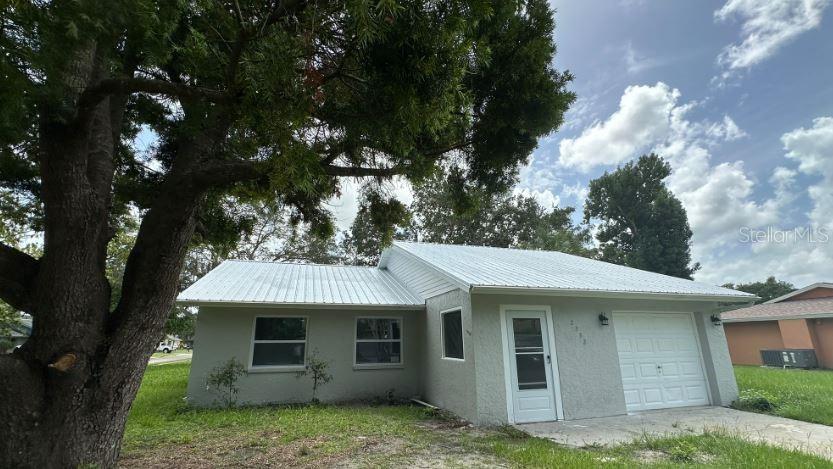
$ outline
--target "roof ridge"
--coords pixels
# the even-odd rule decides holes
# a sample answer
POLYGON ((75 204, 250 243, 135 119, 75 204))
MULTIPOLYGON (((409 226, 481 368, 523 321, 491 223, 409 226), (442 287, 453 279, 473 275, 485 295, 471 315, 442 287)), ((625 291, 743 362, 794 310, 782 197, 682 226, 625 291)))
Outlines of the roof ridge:
POLYGON ((309 263, 293 261, 275 261, 263 260, 241 259, 225 259, 222 263, 229 262, 254 263, 273 264, 287 265, 310 266, 333 267, 367 268, 368 269, 378 269, 378 266, 349 265, 350 264, 335 264, 313 263, 309 263))

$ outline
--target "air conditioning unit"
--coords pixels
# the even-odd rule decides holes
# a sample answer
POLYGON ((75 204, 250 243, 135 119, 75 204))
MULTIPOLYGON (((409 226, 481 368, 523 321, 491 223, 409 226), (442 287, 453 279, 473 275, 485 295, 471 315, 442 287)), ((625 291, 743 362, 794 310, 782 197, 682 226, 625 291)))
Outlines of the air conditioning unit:
POLYGON ((763 364, 767 366, 802 368, 818 368, 818 363, 814 349, 783 349, 779 350, 760 350, 763 364))

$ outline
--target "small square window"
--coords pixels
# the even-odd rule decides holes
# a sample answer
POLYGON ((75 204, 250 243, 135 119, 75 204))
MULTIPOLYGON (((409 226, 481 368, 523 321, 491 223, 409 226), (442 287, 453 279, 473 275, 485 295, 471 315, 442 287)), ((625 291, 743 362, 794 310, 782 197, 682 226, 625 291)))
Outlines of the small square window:
POLYGON ((447 358, 464 359, 462 317, 461 310, 456 310, 442 313, 443 357, 447 358))

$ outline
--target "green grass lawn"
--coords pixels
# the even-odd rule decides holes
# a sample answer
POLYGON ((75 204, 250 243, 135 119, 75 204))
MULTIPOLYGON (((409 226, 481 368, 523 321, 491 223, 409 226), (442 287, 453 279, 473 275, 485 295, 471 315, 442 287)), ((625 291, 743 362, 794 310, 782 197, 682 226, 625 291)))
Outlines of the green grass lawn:
POLYGON ((189 408, 183 399, 190 363, 177 363, 147 369, 144 381, 130 413, 123 443, 121 467, 159 467, 169 465, 180 467, 225 466, 308 466, 319 467, 348 464, 352 467, 448 466, 453 467, 487 466, 584 468, 591 466, 620 467, 674 467, 683 464, 693 467, 833 467, 830 463, 810 455, 747 442, 719 434, 697 435, 640 441, 614 448, 571 449, 527 435, 511 428, 475 428, 418 407, 405 405, 293 406, 250 407, 227 410, 200 410, 189 408))
POLYGON ((833 425, 833 371, 825 370, 808 370, 767 368, 752 366, 736 366, 735 371, 741 398, 735 406, 744 410, 759 411, 789 418, 828 425, 833 425))
POLYGON ((179 349, 169 352, 171 353, 158 352, 154 352, 150 358, 158 358, 169 357, 179 355, 184 355, 191 354, 191 350, 183 349, 179 349))

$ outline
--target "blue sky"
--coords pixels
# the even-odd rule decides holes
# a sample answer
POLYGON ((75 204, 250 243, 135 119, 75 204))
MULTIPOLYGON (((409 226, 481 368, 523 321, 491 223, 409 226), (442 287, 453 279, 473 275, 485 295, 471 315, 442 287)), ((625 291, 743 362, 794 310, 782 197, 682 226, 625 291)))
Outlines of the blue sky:
POLYGON ((561 129, 541 142, 529 165, 522 169, 519 189, 549 203, 582 207, 587 181, 651 150, 670 160, 674 172, 666 182, 687 208, 694 233, 693 257, 704 266, 695 278, 712 283, 753 281, 772 275, 800 284, 833 280, 833 8, 830 0, 735 0, 706 2, 555 0, 557 68, 570 70, 576 77, 572 87, 579 97, 561 129), (752 229, 766 233, 750 243, 752 229))

